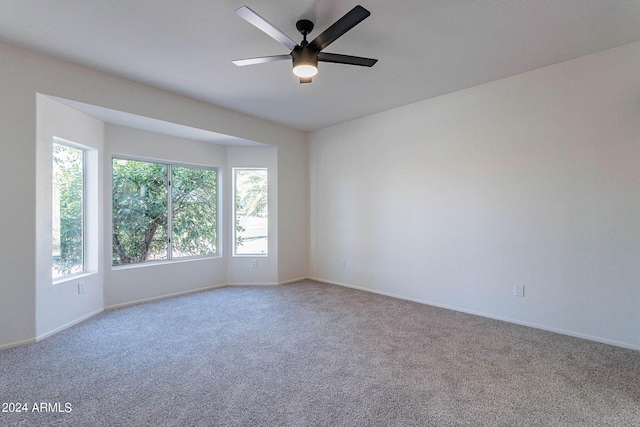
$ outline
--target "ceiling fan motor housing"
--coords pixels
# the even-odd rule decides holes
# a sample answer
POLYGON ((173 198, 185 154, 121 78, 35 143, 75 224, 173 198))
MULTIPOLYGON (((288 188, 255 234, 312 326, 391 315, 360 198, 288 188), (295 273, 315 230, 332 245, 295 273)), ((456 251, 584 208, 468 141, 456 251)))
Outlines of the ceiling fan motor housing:
POLYGON ((300 77, 311 77, 317 73, 318 61, 318 52, 312 48, 307 46, 296 46, 291 53, 293 59, 293 63, 294 73, 300 77), (315 72, 311 71, 308 72, 314 74, 300 74, 300 71, 296 71, 303 69, 311 70, 312 68, 315 69, 315 72))

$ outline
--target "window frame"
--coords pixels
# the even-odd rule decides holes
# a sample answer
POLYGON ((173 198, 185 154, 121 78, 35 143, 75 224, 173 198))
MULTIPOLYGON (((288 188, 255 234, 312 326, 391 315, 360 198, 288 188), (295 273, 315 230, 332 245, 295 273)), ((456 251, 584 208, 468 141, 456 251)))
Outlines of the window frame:
POLYGON ((195 260, 221 258, 220 240, 220 202, 221 198, 220 191, 220 167, 208 165, 179 162, 162 159, 124 155, 118 154, 112 154, 110 163, 111 181, 110 201, 111 203, 110 215, 111 221, 111 231, 113 231, 113 164, 115 160, 120 160, 142 162, 165 165, 167 168, 166 185, 167 203, 167 223, 166 227, 167 239, 167 255, 166 259, 157 259, 125 264, 113 264, 113 236, 111 239, 110 263, 112 269, 118 269, 137 268, 146 266, 189 261, 195 260), (216 235, 215 240, 215 252, 206 254, 182 256, 177 257, 173 255, 173 232, 172 227, 173 217, 172 213, 173 197, 173 187, 172 183, 173 177, 173 167, 197 169, 213 171, 216 175, 215 224, 216 235))
POLYGON ((81 159, 82 163, 81 171, 82 177, 82 212, 81 216, 82 220, 81 242, 82 247, 81 249, 82 259, 80 271, 59 276, 53 276, 53 234, 51 234, 52 242, 51 258, 52 266, 51 270, 52 276, 52 283, 56 284, 84 275, 88 274, 88 262, 89 252, 87 244, 87 201, 88 197, 87 190, 88 186, 87 167, 89 152, 91 148, 60 137, 54 136, 52 140, 51 149, 51 161, 52 167, 51 176, 52 186, 51 205, 52 211, 51 216, 52 232, 53 230, 53 176, 54 178, 53 164, 54 160, 53 151, 54 144, 63 146, 81 151, 82 155, 81 159))
POLYGON ((270 226, 268 210, 269 202, 269 168, 264 166, 254 167, 245 167, 232 167, 232 193, 231 197, 232 203, 232 257, 269 257, 269 233, 270 226), (237 241, 238 234, 237 229, 237 205, 236 201, 237 193, 237 188, 236 184, 238 171, 250 171, 253 170, 261 170, 266 172, 267 190, 267 236, 266 238, 267 244, 265 253, 237 253, 238 248, 237 241))

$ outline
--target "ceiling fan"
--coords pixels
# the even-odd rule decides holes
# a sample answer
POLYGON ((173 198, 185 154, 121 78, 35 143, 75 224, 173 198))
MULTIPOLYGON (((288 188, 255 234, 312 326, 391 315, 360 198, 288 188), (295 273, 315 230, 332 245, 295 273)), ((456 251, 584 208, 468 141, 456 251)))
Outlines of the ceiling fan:
POLYGON ((300 83, 310 83, 318 71, 318 62, 326 62, 371 67, 376 63, 377 59, 322 52, 326 47, 369 16, 370 12, 359 4, 310 42, 307 41, 307 35, 314 29, 314 23, 309 20, 304 19, 297 21, 296 28, 303 36, 303 41, 298 44, 247 6, 238 8, 235 13, 271 37, 290 50, 289 54, 242 59, 231 61, 238 66, 243 66, 290 59, 293 63, 293 73, 300 79, 300 83))

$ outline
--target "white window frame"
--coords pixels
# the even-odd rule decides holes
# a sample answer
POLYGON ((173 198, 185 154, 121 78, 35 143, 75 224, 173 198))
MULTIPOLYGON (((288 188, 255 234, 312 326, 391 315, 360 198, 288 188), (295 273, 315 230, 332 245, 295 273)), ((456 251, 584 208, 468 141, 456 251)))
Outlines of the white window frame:
MULTIPOLYGON (((232 257, 269 257, 269 234, 270 236, 269 227, 270 222, 269 219, 269 214, 267 214, 267 248, 265 253, 237 253, 237 223, 236 200, 236 179, 238 171, 249 170, 264 170, 267 175, 267 192, 269 192, 269 167, 234 167, 232 170, 232 257)), ((267 202, 267 207, 269 204, 269 199, 267 202)))
MULTIPOLYGON (((113 239, 111 239, 111 247, 110 256, 112 269, 118 269, 137 268, 146 266, 195 260, 219 258, 221 255, 220 240, 220 202, 221 198, 220 193, 220 168, 214 166, 176 162, 166 160, 143 157, 113 154, 110 165, 111 171, 111 203, 113 203, 113 160, 120 160, 133 161, 160 164, 167 166, 167 228, 167 258, 127 264, 113 264, 113 239), (174 257, 173 252, 172 223, 172 205, 173 201, 172 192, 172 167, 179 167, 208 170, 216 172, 216 207, 215 211, 216 223, 216 238, 215 242, 216 252, 208 254, 174 257)), ((113 205, 111 205, 110 213, 111 221, 111 229, 113 229, 113 205)))
MULTIPOLYGON (((54 284, 68 280, 75 277, 87 274, 88 256, 89 253, 87 245, 87 197, 88 180, 87 175, 87 162, 89 157, 88 153, 92 148, 58 137, 54 136, 51 148, 52 157, 53 155, 53 143, 82 151, 82 230, 81 234, 82 248, 82 257, 81 270, 77 272, 51 278, 54 284)), ((53 191, 51 203, 53 207, 53 191)), ((53 212, 52 214, 52 228, 53 226, 53 212)), ((52 183, 53 181, 53 170, 52 172, 52 183)), ((53 250, 51 255, 53 258, 53 250)), ((53 163, 53 157, 51 159, 53 163)))

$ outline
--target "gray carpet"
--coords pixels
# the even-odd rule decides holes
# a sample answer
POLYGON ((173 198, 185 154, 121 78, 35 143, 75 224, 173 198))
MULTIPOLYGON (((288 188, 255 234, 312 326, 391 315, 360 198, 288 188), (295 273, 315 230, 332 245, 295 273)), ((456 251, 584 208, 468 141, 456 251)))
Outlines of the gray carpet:
POLYGON ((470 426, 640 426, 640 352, 624 349, 447 310, 330 285, 307 281, 278 287, 225 288, 106 312, 41 342, 0 352, 0 403, 27 403, 28 413, 0 413, 0 426, 470 426), (50 404, 44 412, 33 412, 33 404, 50 404))

